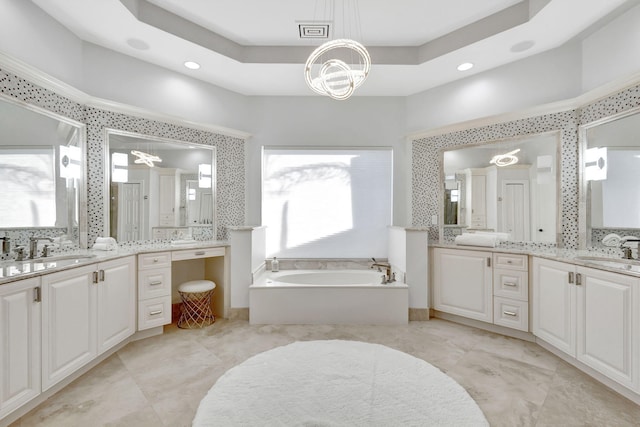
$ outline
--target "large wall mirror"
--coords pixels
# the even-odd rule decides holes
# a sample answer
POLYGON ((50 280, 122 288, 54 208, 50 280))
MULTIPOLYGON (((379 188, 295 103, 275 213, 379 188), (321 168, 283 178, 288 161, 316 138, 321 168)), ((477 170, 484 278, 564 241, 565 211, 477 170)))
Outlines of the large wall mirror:
POLYGON ((106 173, 108 198, 105 208, 106 235, 116 238, 117 242, 156 240, 206 240, 215 239, 215 206, 216 194, 215 147, 109 129, 106 132, 108 173, 106 173))
POLYGON ((560 202, 558 161, 560 132, 551 132, 474 145, 469 145, 441 150, 442 171, 441 184, 442 189, 440 239, 445 240, 466 231, 490 231, 508 233, 510 241, 528 241, 558 243, 561 235, 559 216, 561 209, 560 202))
POLYGON ((27 244, 30 236, 50 237, 63 246, 86 248, 87 244, 86 179, 86 128, 83 124, 35 106, 0 95, 0 181, 2 185, 2 196, 0 200, 0 235, 11 238, 13 247, 27 244))
POLYGON ((615 116, 609 117, 580 127, 581 197, 580 227, 581 247, 601 245, 602 240, 607 234, 614 233, 624 237, 629 236, 640 237, 640 107, 615 116))

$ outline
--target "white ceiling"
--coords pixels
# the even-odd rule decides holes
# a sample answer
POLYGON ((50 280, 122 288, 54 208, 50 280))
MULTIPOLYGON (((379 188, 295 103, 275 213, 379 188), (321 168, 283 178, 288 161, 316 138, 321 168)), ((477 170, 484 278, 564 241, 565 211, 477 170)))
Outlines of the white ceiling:
POLYGON ((83 40, 196 78, 245 95, 313 95, 303 80, 303 65, 306 58, 321 41, 299 39, 298 23, 331 22, 334 30, 332 37, 351 37, 363 43, 370 50, 373 64, 369 77, 355 96, 406 96, 557 47, 583 32, 620 7, 635 0, 393 0, 285 0, 31 0, 38 6, 83 40), (513 52, 515 44, 532 41, 534 46, 524 51, 513 52), (200 70, 188 70, 182 65, 187 59, 201 64, 200 70), (475 63, 473 70, 460 72, 455 69, 462 62, 475 63), (149 47, 142 50, 131 46, 136 41, 149 47), (329 8, 335 1, 335 13, 329 8))

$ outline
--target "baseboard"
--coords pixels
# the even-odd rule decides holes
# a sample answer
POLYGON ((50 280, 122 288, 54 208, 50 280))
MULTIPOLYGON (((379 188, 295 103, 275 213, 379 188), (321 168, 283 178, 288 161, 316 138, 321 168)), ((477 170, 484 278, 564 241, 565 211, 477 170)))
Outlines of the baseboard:
POLYGON ((430 309, 426 308, 409 308, 409 321, 428 321, 430 318, 430 309))
POLYGON ((232 320, 244 320, 249 321, 249 308, 247 307, 245 308, 230 308, 229 311, 229 319, 232 320))
POLYGON ((472 319, 435 310, 433 312, 433 317, 442 319, 488 331, 511 337, 520 339, 531 342, 535 342, 535 336, 531 333, 517 330, 472 319))

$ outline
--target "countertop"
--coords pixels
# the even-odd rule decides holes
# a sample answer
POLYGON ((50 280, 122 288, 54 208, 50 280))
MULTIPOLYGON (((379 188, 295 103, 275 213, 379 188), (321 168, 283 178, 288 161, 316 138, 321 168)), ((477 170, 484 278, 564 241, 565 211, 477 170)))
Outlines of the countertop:
POLYGON ((134 244, 120 245, 117 250, 109 251, 82 249, 55 254, 50 257, 21 261, 0 261, 0 285, 57 272, 92 264, 140 254, 220 247, 226 247, 230 244, 226 241, 211 241, 196 241, 192 243, 175 245, 170 243, 134 244), (75 256, 79 257, 74 260, 68 259, 75 256))
POLYGON ((527 247, 525 244, 520 247, 488 247, 464 245, 457 245, 453 243, 435 243, 431 242, 428 247, 435 248, 441 248, 499 253, 522 254, 592 268, 618 273, 622 273, 629 276, 640 277, 640 260, 635 259, 631 260, 624 260, 614 255, 601 252, 596 249, 586 250, 581 250, 563 249, 543 247, 527 247))

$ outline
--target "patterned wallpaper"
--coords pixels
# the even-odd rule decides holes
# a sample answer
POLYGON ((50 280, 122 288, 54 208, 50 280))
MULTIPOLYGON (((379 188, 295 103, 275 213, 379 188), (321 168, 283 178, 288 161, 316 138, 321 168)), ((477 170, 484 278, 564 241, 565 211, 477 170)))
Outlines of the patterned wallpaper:
POLYGON ((46 109, 86 124, 87 128, 87 167, 88 241, 90 247, 95 239, 103 234, 104 224, 103 200, 104 196, 104 153, 105 149, 104 128, 110 128, 208 145, 216 146, 217 158, 216 166, 217 170, 217 222, 216 239, 228 240, 228 226, 244 226, 245 209, 244 140, 237 138, 146 119, 84 106, 0 69, 0 93, 46 109))

